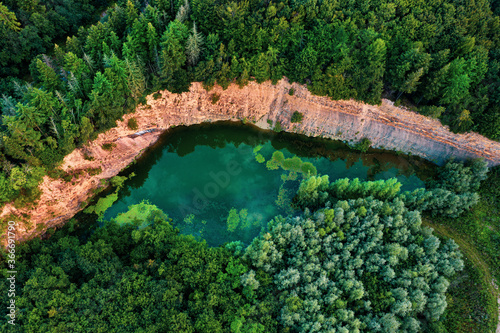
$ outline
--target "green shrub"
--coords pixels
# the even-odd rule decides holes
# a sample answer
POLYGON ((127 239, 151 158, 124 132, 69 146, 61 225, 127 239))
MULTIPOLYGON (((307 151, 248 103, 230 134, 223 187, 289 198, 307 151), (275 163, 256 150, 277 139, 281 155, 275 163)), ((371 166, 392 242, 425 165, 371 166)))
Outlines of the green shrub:
POLYGON ((88 214, 93 213, 97 214, 100 218, 102 218, 106 210, 112 206, 114 202, 118 199, 118 194, 115 192, 103 198, 100 198, 97 203, 93 206, 89 206, 83 211, 88 214))
POLYGON ((115 146, 116 148, 116 144, 114 143, 105 143, 102 145, 102 149, 109 151, 111 151, 115 146))
POLYGON ((440 118, 441 114, 445 111, 445 107, 431 106, 423 106, 419 108, 418 107, 418 112, 421 114, 435 119, 440 118))
POLYGON ((138 125, 137 120, 133 117, 129 119, 127 123, 128 128, 132 130, 136 130, 138 129, 138 125))
POLYGON ((100 174, 102 172, 102 168, 101 167, 97 167, 95 168, 89 168, 86 170, 89 175, 92 176, 100 174))
POLYGON ((280 151, 275 151, 272 156, 272 159, 277 161, 281 163, 285 160, 284 154, 280 151))
POLYGON ((238 210, 234 208, 232 208, 229 212, 229 214, 227 218, 227 227, 228 231, 233 232, 237 229, 239 224, 240 224, 240 215, 238 214, 238 210))
POLYGON ((278 132, 278 133, 282 131, 281 124, 279 121, 277 121, 273 130, 276 132, 278 132))
POLYGON ((487 178, 487 174, 489 170, 487 166, 487 162, 482 159, 476 159, 470 160, 465 163, 457 162, 452 159, 439 169, 436 181, 430 183, 430 185, 452 191, 458 194, 462 194, 468 192, 475 192, 479 190, 481 182, 487 178))
POLYGON ((216 93, 212 94, 211 98, 211 102, 212 104, 216 104, 219 100, 220 99, 220 95, 216 93))
POLYGON ((315 166, 312 163, 308 162, 304 162, 301 166, 300 168, 302 173, 305 175, 309 175, 313 176, 317 174, 317 170, 315 166))
POLYGON ((363 139, 356 144, 355 144, 353 148, 360 151, 364 153, 366 153, 371 146, 372 143, 371 142, 368 138, 363 138, 363 139))
POLYGON ((124 183, 127 179, 127 177, 121 176, 116 176, 110 179, 110 184, 114 187, 118 188, 122 188, 124 183))
POLYGON ((61 169, 57 168, 47 171, 49 172, 47 174, 50 178, 55 179, 62 179, 67 182, 70 182, 74 176, 61 169))
POLYGON ((95 158, 87 153, 84 153, 84 159, 89 161, 93 161, 94 159, 95 158))
POLYGON ((259 153, 255 155, 255 158, 258 163, 263 163, 265 162, 265 158, 259 153))
POLYGON ((301 171, 302 161, 299 157, 295 156, 294 157, 285 159, 282 164, 283 170, 301 171))
POLYGON ((301 123, 303 119, 303 114, 297 111, 296 111, 292 114, 291 121, 293 123, 301 123))

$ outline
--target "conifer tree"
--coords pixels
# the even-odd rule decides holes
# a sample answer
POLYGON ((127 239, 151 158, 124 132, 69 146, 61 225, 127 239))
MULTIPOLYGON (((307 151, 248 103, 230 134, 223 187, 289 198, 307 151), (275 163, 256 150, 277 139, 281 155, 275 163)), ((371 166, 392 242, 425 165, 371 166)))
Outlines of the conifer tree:
POLYGON ((15 14, 13 12, 9 11, 9 9, 0 2, 0 31, 1 33, 2 29, 6 29, 14 31, 20 31, 21 29, 21 25, 17 19, 15 14))
POLYGON ((186 44, 186 48, 185 50, 188 64, 191 66, 195 66, 198 62, 204 41, 202 35, 198 32, 196 27, 196 23, 193 23, 193 27, 192 32, 188 38, 186 44))

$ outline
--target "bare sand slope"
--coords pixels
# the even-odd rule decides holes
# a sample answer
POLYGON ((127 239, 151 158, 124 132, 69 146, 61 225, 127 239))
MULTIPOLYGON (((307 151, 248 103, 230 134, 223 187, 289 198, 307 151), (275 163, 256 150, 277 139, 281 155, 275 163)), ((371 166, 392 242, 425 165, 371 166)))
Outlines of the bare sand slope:
POLYGON ((311 95, 305 86, 290 83, 285 79, 273 85, 269 82, 259 84, 252 82, 242 89, 232 84, 226 91, 217 86, 207 93, 200 83, 194 83, 189 92, 178 94, 162 91, 160 98, 154 99, 152 95, 147 97, 148 105, 138 107, 135 113, 125 115, 123 121, 118 121, 116 127, 103 133, 86 147, 74 151, 66 156, 61 167, 65 171, 81 172, 80 176, 71 183, 46 177, 40 187, 43 194, 32 210, 19 210, 9 204, 2 209, 0 218, 18 220, 18 239, 23 240, 42 233, 46 229, 63 223, 83 208, 95 189, 103 186, 101 180, 115 176, 135 159, 148 147, 155 143, 163 131, 175 125, 186 125, 223 120, 246 120, 266 129, 270 128, 268 120, 275 124, 279 121, 283 130, 301 133, 311 136, 321 136, 355 143, 364 137, 369 138, 375 147, 397 150, 418 155, 440 164, 453 155, 458 159, 484 157, 490 165, 500 165, 500 143, 489 140, 475 133, 455 134, 450 132, 437 121, 393 106, 390 101, 384 100, 381 106, 374 106, 352 101, 334 101, 328 98, 311 95), (294 111, 303 112, 304 118, 300 124, 291 124, 290 119, 294 111), (127 126, 127 120, 135 117, 140 128, 132 132, 127 126), (102 150, 103 143, 116 143, 112 151, 102 150), (89 173, 90 169, 100 167, 103 171, 98 174, 89 173), (219 96, 218 102, 212 103, 214 94, 219 96), (84 158, 85 153, 93 157, 91 161, 84 158), (293 87, 295 94, 289 95, 289 89, 293 87))

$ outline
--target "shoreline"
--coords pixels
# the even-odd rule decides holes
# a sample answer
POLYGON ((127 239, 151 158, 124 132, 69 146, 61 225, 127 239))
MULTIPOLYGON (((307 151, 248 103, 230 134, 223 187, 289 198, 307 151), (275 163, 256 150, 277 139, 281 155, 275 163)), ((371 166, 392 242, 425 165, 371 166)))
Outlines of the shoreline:
POLYGON ((275 85, 267 82, 260 84, 252 82, 241 89, 233 83, 225 91, 218 85, 210 91, 204 90, 200 82, 192 83, 190 91, 178 95, 164 90, 147 96, 147 104, 138 106, 135 112, 123 116, 123 121, 117 121, 117 126, 101 134, 86 146, 75 150, 63 159, 61 170, 81 174, 71 182, 45 177, 39 187, 42 193, 34 209, 17 209, 11 204, 4 205, 0 218, 5 218, 11 214, 18 217, 25 216, 25 223, 19 223, 17 230, 18 240, 23 241, 44 233, 49 228, 62 224, 82 210, 105 180, 115 176, 142 155, 145 150, 155 144, 163 133, 170 128, 180 125, 189 125, 226 120, 250 122, 262 129, 270 130, 279 122, 283 131, 343 141, 352 145, 365 137, 371 139, 372 147, 399 151, 414 154, 439 164, 452 156, 459 160, 478 157, 484 157, 490 166, 500 165, 500 143, 489 140, 475 133, 457 134, 452 133, 438 121, 394 106, 387 100, 383 100, 381 106, 374 106, 354 101, 334 101, 326 97, 312 95, 304 85, 291 84, 284 78, 275 85), (291 116, 296 110, 304 115, 301 123, 290 123, 291 116), (127 121, 134 117, 138 125, 138 130, 130 130, 127 126, 127 121), (104 143, 111 143, 115 145, 111 152, 101 148, 104 143), (102 172, 95 174, 96 168, 101 168, 102 172), (153 96, 159 93, 161 97, 156 100, 153 96), (291 87, 294 91, 293 95, 288 94, 291 87))

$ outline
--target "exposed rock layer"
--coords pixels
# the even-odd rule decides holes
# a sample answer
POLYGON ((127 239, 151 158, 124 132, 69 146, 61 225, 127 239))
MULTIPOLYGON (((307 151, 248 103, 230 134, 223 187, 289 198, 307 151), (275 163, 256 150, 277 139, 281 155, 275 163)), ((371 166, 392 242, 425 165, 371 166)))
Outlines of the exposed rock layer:
POLYGON ((354 143, 365 137, 370 139, 374 146, 415 154, 440 164, 452 156, 461 159, 480 157, 486 158, 490 166, 500 164, 500 143, 489 140, 475 133, 455 134, 450 132, 437 121, 393 106, 390 101, 384 100, 381 106, 374 106, 352 101, 333 101, 328 98, 311 95, 306 87, 281 80, 276 86, 268 82, 261 84, 252 82, 242 89, 233 84, 226 90, 216 87, 207 93, 199 82, 192 85, 190 91, 179 95, 164 91, 160 92, 162 96, 156 100, 152 95, 147 97, 148 104, 137 108, 135 113, 124 116, 124 121, 117 121, 117 127, 99 135, 97 139, 84 148, 75 150, 64 159, 62 169, 69 172, 86 171, 71 183, 46 177, 41 185, 42 196, 33 210, 17 210, 11 205, 5 205, 0 216, 7 219, 9 214, 28 216, 27 223, 20 223, 17 232, 19 239, 26 239, 67 220, 84 207, 86 201, 92 196, 93 190, 101 186, 101 180, 115 176, 141 154, 143 150, 156 142, 163 131, 175 125, 188 125, 221 120, 245 120, 255 122, 257 126, 266 129, 272 128, 267 122, 280 123, 283 130, 302 133, 311 136, 320 136, 354 143), (294 111, 300 111, 304 116, 301 123, 291 124, 290 119, 294 111), (137 120, 139 130, 132 131, 127 126, 127 120, 133 117, 137 120), (98 167, 102 167, 102 173, 91 176, 87 171, 98 167), (101 149, 104 143, 117 144, 111 151, 101 149), (90 160, 84 158, 85 153, 94 159, 90 160), (293 95, 288 94, 293 86, 293 95))

